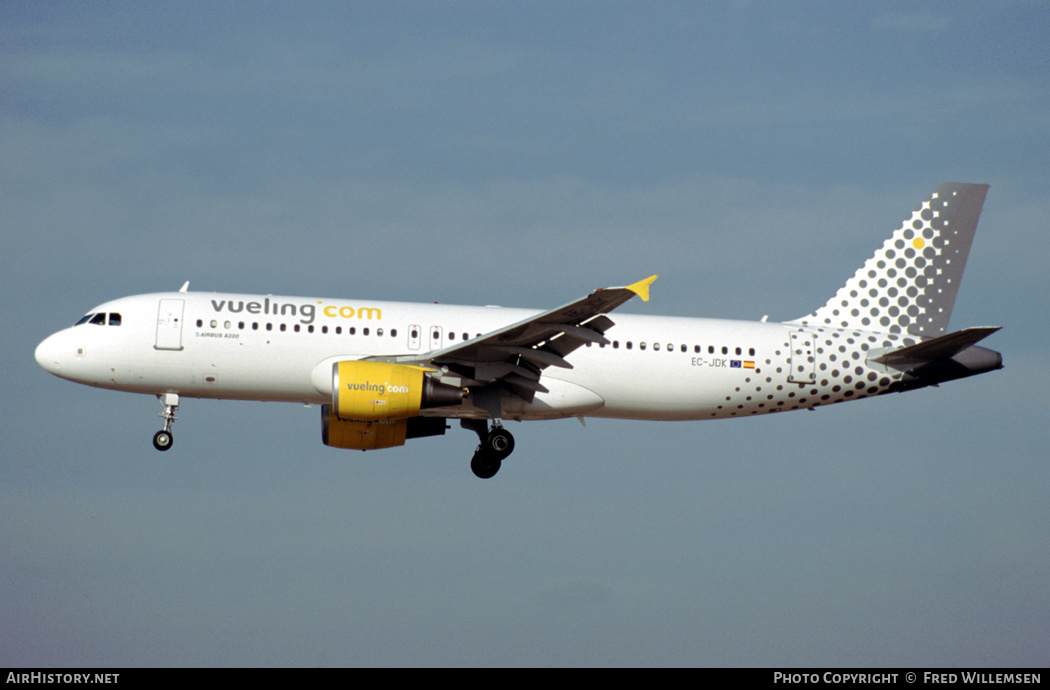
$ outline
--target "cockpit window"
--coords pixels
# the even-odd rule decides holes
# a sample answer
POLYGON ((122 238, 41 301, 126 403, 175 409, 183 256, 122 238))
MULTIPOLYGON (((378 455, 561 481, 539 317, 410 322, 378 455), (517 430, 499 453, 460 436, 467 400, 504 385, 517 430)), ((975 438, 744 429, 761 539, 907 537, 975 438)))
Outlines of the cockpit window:
MULTIPOLYGON (((84 316, 75 323, 73 327, 88 323, 94 325, 107 325, 107 313, 92 313, 84 316)), ((122 322, 122 317, 120 313, 112 312, 108 314, 108 325, 113 326, 120 326, 122 322)))

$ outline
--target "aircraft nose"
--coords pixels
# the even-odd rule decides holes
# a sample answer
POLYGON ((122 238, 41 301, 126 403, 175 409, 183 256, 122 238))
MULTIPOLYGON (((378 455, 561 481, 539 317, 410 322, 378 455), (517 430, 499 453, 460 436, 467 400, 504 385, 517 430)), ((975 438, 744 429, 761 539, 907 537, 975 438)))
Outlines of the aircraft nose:
POLYGON ((56 333, 43 340, 37 347, 35 351, 35 358, 38 364, 44 369, 50 373, 60 376, 64 360, 68 358, 68 354, 62 342, 61 333, 56 333))

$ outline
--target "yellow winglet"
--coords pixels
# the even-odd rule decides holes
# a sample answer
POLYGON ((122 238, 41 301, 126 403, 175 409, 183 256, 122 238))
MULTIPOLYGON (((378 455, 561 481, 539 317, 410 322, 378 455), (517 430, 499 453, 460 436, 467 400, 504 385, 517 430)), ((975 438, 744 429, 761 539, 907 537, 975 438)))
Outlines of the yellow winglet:
POLYGON ((628 286, 627 289, 633 292, 637 295, 644 301, 649 301, 649 287, 658 277, 658 275, 654 275, 628 286))

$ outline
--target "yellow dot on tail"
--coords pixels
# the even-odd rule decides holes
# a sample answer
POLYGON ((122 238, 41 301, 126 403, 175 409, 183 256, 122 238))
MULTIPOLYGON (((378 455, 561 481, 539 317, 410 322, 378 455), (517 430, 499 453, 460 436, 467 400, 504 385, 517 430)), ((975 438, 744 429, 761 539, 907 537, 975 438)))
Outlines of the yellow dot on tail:
POLYGON ((913 245, 915 249, 922 249, 925 244, 924 240, 920 237, 918 237, 913 240, 913 245))

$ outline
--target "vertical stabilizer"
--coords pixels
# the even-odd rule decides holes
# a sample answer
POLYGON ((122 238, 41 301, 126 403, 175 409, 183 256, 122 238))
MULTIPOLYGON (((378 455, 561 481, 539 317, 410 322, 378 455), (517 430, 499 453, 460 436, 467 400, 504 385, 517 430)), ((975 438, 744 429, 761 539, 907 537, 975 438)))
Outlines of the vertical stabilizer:
POLYGON ((945 334, 988 187, 982 184, 942 184, 936 188, 836 294, 821 308, 807 316, 792 322, 808 326, 858 329, 903 333, 928 338, 945 334))

